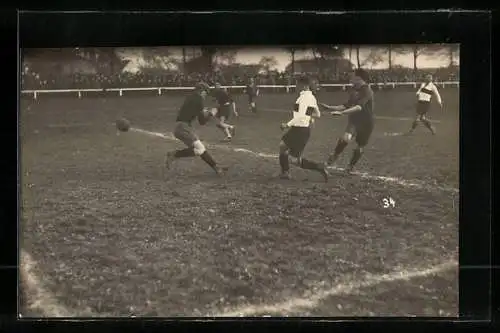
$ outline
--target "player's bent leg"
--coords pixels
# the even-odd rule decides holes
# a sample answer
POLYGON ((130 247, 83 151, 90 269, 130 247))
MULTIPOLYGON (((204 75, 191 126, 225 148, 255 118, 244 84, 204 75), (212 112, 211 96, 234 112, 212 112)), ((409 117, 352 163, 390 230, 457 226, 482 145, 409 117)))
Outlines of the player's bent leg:
POLYGON ((362 156, 364 151, 364 147, 367 145, 373 130, 373 124, 366 124, 360 128, 357 132, 356 139, 357 146, 354 150, 348 167, 346 170, 349 174, 351 172, 362 156))
POLYGON ((297 165, 301 168, 306 170, 310 170, 318 172, 324 177, 325 182, 329 181, 328 180, 329 175, 326 168, 326 164, 324 163, 319 163, 299 156, 296 160, 297 165))
POLYGON ((327 163, 329 165, 333 165, 352 139, 353 135, 351 132, 345 132, 343 136, 342 137, 338 139, 337 144, 335 148, 334 153, 329 156, 327 163))
POLYGON ((223 170, 217 166, 217 164, 213 158, 208 152, 203 144, 200 140, 198 140, 193 143, 193 151, 196 156, 200 156, 200 158, 212 168, 217 174, 221 174, 223 170))
POLYGON ((174 131, 174 137, 176 138, 185 144, 187 148, 175 150, 167 153, 165 159, 165 166, 168 170, 171 166, 172 162, 176 159, 180 158, 193 157, 195 156, 194 142, 199 141, 198 137, 191 127, 183 123, 178 123, 174 131))
POLYGON ((420 115, 417 114, 417 115, 413 121, 411 126, 407 133, 408 134, 414 133, 412 132, 417 128, 418 124, 420 121, 420 115))
POLYGON ((283 178, 288 179, 290 178, 289 163, 289 149, 285 142, 282 140, 279 145, 279 160, 281 171, 280 177, 283 178))
POLYGON ((351 173, 353 169, 356 164, 360 159, 363 154, 364 148, 363 146, 359 146, 359 145, 354 149, 348 168, 345 170, 349 173, 351 173))
POLYGON ((227 118, 226 117, 221 115, 218 122, 216 126, 222 130, 225 134, 226 136, 226 140, 231 140, 234 130, 234 126, 226 123, 227 118))
POLYGON ((421 121, 424 125, 424 126, 430 130, 433 135, 435 135, 435 130, 430 121, 426 118, 425 114, 421 116, 421 121))
POLYGON ((201 156, 206 150, 206 149, 204 145, 200 140, 197 140, 192 143, 193 149, 193 153, 197 156, 201 156))

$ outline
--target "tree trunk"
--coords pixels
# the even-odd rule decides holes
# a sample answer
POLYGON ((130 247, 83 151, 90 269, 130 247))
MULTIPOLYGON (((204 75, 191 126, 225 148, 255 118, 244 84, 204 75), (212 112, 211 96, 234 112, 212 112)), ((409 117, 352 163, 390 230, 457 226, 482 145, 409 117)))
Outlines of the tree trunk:
POLYGON ((416 45, 413 52, 413 70, 415 78, 416 80, 417 68, 417 64, 418 52, 418 48, 416 45))
POLYGON ((359 47, 358 45, 356 48, 357 65, 358 68, 361 68, 360 56, 359 47))
POLYGON ((449 50, 449 67, 452 67, 454 63, 453 60, 454 56, 454 52, 453 47, 450 47, 449 50))
POLYGON ((186 74, 186 62, 187 64, 186 57, 186 49, 184 46, 182 49, 182 53, 183 69, 183 73, 186 74))
POLYGON ((389 45, 388 54, 388 62, 389 70, 392 70, 392 47, 393 46, 389 45))
POLYGON ((291 75, 294 75, 295 71, 295 50, 292 50, 291 53, 291 75))
POLYGON ((349 50, 349 61, 352 65, 352 55, 353 45, 350 45, 349 50))

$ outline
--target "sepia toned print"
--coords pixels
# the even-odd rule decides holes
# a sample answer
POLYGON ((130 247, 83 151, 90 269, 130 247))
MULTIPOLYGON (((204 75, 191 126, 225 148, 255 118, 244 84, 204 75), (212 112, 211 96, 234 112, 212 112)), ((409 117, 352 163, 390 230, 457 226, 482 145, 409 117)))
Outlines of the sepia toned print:
POLYGON ((20 249, 21 317, 209 317, 297 316, 332 317, 359 316, 458 316, 459 44, 427 45, 337 45, 254 47, 195 47, 23 49, 21 55, 20 149, 21 187, 20 249))

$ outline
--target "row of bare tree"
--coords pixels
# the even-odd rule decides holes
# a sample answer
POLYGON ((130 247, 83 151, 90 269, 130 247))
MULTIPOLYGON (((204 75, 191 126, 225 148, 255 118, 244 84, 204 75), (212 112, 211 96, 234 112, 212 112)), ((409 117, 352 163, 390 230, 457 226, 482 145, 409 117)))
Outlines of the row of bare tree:
MULTIPOLYGON (((356 64, 358 68, 369 66, 375 66, 387 60, 389 69, 393 68, 393 59, 398 55, 413 54, 413 70, 417 70, 417 60, 421 55, 434 56, 441 58, 447 57, 450 66, 455 65, 454 60, 459 51, 459 44, 437 44, 427 45, 416 44, 412 45, 395 45, 371 46, 367 55, 361 58, 360 49, 367 49, 366 47, 355 45, 344 46, 340 45, 325 45, 317 46, 297 45, 282 47, 291 55, 291 73, 295 72, 296 52, 311 52, 319 70, 325 66, 336 71, 336 62, 348 58, 351 64, 356 64)), ((220 63, 226 66, 235 65, 238 48, 232 47, 201 46, 197 48, 182 47, 182 59, 178 60, 173 57, 168 48, 164 47, 141 49, 142 56, 146 63, 166 67, 171 64, 185 72, 200 72, 204 71, 213 72, 220 63)), ((64 61, 61 57, 78 57, 92 62, 100 71, 109 72, 121 71, 128 63, 117 56, 115 48, 76 48, 74 49, 62 49, 26 50, 22 53, 27 57, 40 56, 40 52, 58 56, 60 62, 64 61)), ((267 71, 277 65, 277 60, 271 56, 263 56, 260 61, 259 66, 267 71)))
MULTIPOLYGON (((353 57, 353 53, 355 53, 357 67, 361 68, 369 65, 374 66, 382 63, 386 57, 388 64, 388 68, 392 70, 393 64, 393 60, 395 56, 400 55, 413 54, 413 67, 414 71, 418 71, 417 63, 417 59, 422 55, 434 56, 439 57, 447 56, 450 67, 455 65, 455 59, 459 51, 459 44, 437 44, 425 45, 415 44, 413 45, 399 45, 371 46, 368 54, 362 61, 359 53, 362 46, 356 45, 349 45, 348 50, 348 59, 354 65, 353 57)), ((336 60, 345 58, 345 48, 337 45, 326 45, 318 47, 292 46, 285 49, 291 54, 292 73, 295 60, 295 55, 297 51, 302 51, 311 50, 316 60, 325 60, 327 59, 336 60)))

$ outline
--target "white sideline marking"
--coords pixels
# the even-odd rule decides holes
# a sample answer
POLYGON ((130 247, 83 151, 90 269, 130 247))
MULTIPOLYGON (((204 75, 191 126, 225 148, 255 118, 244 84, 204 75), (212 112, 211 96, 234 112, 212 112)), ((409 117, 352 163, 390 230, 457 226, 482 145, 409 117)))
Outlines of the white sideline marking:
POLYGON ((25 251, 21 251, 20 256, 20 277, 26 290, 24 290, 27 300, 26 298, 27 307, 32 310, 42 313, 42 317, 69 317, 74 316, 65 307, 61 306, 50 292, 44 289, 34 272, 36 264, 29 254, 25 251))
POLYGON ((89 127, 94 125, 91 123, 68 123, 66 124, 48 124, 47 127, 50 128, 65 128, 82 127, 89 127))
MULTIPOLYGON (((375 119, 385 120, 404 121, 411 121, 415 120, 414 118, 404 117, 400 117, 380 116, 375 116, 375 119)), ((263 108, 263 110, 274 112, 292 112, 289 110, 281 109, 269 108, 263 108)), ((430 120, 432 124, 433 123, 441 123, 441 121, 439 120, 430 120)))
POLYGON ((381 283, 388 282, 406 281, 414 278, 425 277, 438 274, 450 270, 454 268, 458 269, 458 263, 453 260, 430 268, 417 270, 406 270, 380 275, 368 275, 363 281, 359 281, 342 283, 330 289, 319 291, 308 297, 290 299, 290 300, 271 305, 251 305, 234 308, 215 315, 215 317, 241 317, 262 314, 276 314, 285 315, 288 313, 298 312, 302 310, 317 308, 321 301, 331 296, 344 295, 349 295, 363 288, 373 287, 381 283))
POLYGON ((401 136, 405 134, 402 132, 384 132, 384 136, 401 136))
MULTIPOLYGON (((411 187, 419 189, 431 189, 455 193, 459 193, 459 189, 451 187, 444 186, 430 185, 422 182, 405 180, 400 178, 387 176, 372 175, 366 172, 355 172, 352 174, 362 177, 360 178, 382 181, 387 183, 391 183, 406 187, 411 187)), ((278 155, 255 152, 247 149, 228 146, 224 145, 210 144, 208 145, 214 147, 221 149, 237 152, 241 152, 265 158, 278 158, 278 155)), ((158 132, 153 132, 137 128, 129 128, 133 131, 170 140, 177 140, 172 133, 163 134, 158 132)), ((345 169, 344 168, 332 167, 328 167, 333 170, 342 171, 345 169)))

